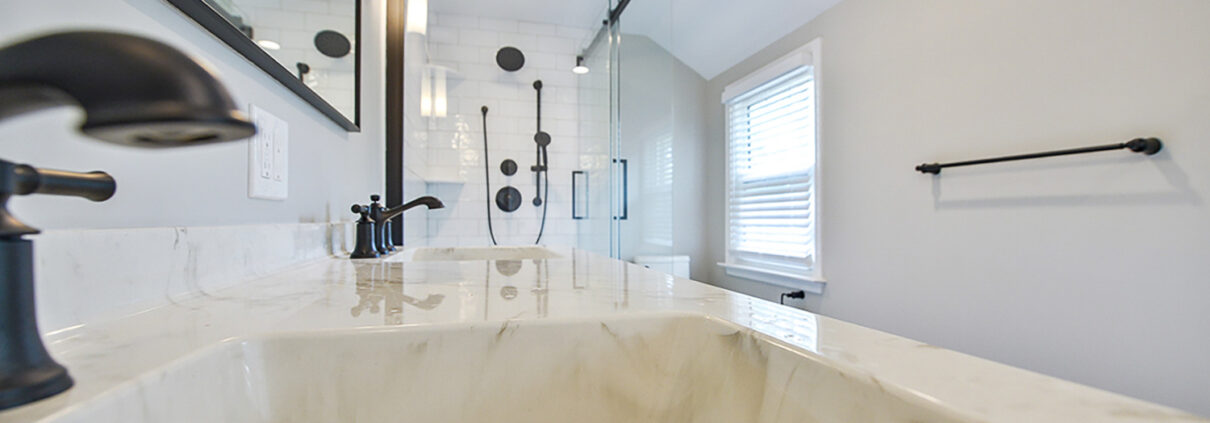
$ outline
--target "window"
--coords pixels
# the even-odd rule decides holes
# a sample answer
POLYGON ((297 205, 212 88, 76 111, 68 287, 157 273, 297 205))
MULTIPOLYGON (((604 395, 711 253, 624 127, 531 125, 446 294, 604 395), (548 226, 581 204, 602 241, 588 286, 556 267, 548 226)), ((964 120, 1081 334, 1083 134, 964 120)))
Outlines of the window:
POLYGON ((816 71, 819 57, 818 40, 727 87, 724 93, 728 146, 727 169, 727 248, 725 265, 728 274, 793 287, 813 287, 822 282, 819 263, 817 222, 818 80, 816 71))

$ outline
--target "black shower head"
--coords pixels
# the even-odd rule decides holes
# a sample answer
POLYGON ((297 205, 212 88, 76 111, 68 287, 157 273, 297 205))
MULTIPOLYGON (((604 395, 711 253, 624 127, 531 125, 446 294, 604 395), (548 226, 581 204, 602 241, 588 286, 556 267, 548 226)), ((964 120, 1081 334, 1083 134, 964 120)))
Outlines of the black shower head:
POLYGON ((317 33, 314 39, 314 44, 317 50, 326 56, 333 58, 341 58, 346 56, 350 53, 352 45, 348 38, 339 32, 332 30, 324 30, 317 33))
POLYGON ((80 129, 86 135, 113 143, 144 147, 173 147, 243 139, 255 134, 255 127, 242 112, 237 109, 224 87, 206 67, 171 46, 138 36, 107 32, 80 31, 51 34, 17 43, 0 49, 0 120, 23 113, 65 104, 79 104, 87 115, 80 129))
POLYGON ((510 72, 514 72, 524 67, 525 59, 524 55, 518 48, 505 46, 498 50, 496 57, 497 64, 503 69, 510 72))

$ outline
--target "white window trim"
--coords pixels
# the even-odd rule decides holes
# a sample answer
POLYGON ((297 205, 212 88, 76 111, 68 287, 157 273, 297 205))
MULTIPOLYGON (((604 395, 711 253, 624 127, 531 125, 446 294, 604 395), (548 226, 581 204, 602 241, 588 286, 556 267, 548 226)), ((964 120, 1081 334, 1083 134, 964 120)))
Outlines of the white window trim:
MULTIPOLYGON (((815 213, 814 231, 815 235, 815 262, 812 275, 803 276, 739 264, 731 257, 730 236, 725 236, 725 261, 717 264, 724 268, 727 275, 789 288, 800 289, 810 293, 821 294, 827 281, 823 276, 823 247, 822 213, 819 205, 823 196, 822 157, 821 153, 822 135, 822 77, 821 62, 822 38, 816 38, 805 45, 777 59, 744 77, 726 86, 720 100, 725 104, 731 100, 790 71, 803 66, 811 66, 814 79, 816 123, 815 128, 816 141, 815 146, 816 161, 814 177, 815 213)), ((725 166, 727 184, 731 183, 730 166, 725 166)), ((723 210, 729 210, 729 196, 724 196, 723 210)), ((730 219, 726 220, 724 229, 726 234, 730 234, 730 219)), ((731 154, 728 147, 727 154, 731 154)))

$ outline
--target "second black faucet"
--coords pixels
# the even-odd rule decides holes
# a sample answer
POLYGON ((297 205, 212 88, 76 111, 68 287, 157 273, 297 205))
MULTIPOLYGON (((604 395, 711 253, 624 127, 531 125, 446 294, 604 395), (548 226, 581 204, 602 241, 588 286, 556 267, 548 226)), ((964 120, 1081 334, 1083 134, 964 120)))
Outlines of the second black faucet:
POLYGON ((382 198, 376 194, 371 196, 371 204, 365 205, 353 205, 351 209, 353 213, 360 215, 357 225, 356 238, 356 245, 350 257, 354 259, 371 258, 376 258, 394 251, 394 244, 391 238, 391 220, 405 211, 423 204, 428 209, 439 209, 445 206, 438 198, 430 196, 424 196, 398 206, 390 208, 385 207, 378 201, 382 198))

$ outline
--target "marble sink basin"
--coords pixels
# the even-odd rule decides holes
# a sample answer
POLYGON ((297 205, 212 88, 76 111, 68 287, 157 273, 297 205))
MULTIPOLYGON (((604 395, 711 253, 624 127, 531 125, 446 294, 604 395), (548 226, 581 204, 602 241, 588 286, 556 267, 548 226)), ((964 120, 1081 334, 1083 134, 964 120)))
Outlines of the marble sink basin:
POLYGON ((968 421, 923 396, 882 384, 870 376, 845 371, 752 330, 704 315, 684 313, 650 313, 602 319, 550 320, 314 332, 231 340, 181 359, 73 409, 57 421, 120 422, 525 422, 934 422, 968 421))
POLYGON ((547 259, 561 258, 561 255, 547 248, 538 246, 498 246, 494 247, 469 247, 447 248, 417 248, 405 250, 385 260, 390 262, 443 261, 477 261, 547 259))

